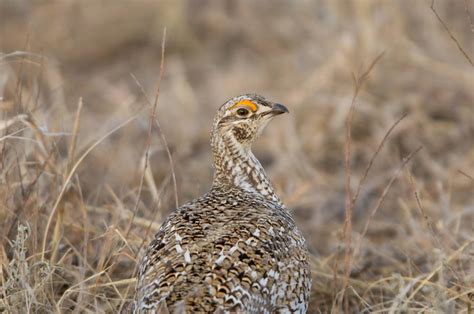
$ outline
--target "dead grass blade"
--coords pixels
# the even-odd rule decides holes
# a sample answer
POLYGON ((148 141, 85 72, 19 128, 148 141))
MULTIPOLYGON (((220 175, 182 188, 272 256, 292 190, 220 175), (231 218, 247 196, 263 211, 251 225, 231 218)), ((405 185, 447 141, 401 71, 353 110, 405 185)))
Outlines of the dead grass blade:
POLYGON ((426 277, 418 286, 404 301, 404 306, 407 306, 409 302, 433 277, 433 276, 441 270, 447 265, 457 258, 467 247, 473 243, 474 243, 474 240, 469 240, 471 241, 466 241, 461 247, 452 254, 444 261, 443 261, 429 274, 426 277))
POLYGON ((68 172, 70 171, 74 161, 76 147, 80 123, 80 119, 83 106, 83 101, 82 97, 80 98, 79 99, 76 114, 73 129, 71 142, 68 153, 68 172))
POLYGON ((82 281, 74 285, 69 288, 63 293, 61 297, 56 304, 56 308, 58 312, 58 313, 62 313, 64 311, 61 311, 61 305, 64 300, 70 293, 74 292, 76 288, 81 286, 82 284, 95 278, 99 277, 107 271, 107 269, 104 269, 103 271, 96 273, 82 281))
POLYGON ((46 249, 46 244, 49 230, 53 219, 55 215, 62 198, 67 188, 72 177, 79 166, 84 159, 88 156, 90 152, 94 149, 104 140, 111 135, 127 125, 136 119, 138 115, 135 115, 120 124, 108 132, 91 145, 81 156, 74 165, 70 171, 68 175, 64 181, 60 192, 53 206, 46 225, 43 236, 42 248, 41 257, 41 261, 44 262, 45 255, 46 249))
MULTIPOLYGON (((18 115, 13 117, 7 120, 1 121, 0 122, 0 131, 7 129, 16 123, 24 120, 29 116, 26 114, 20 114, 18 115)), ((0 141, 6 139, 8 135, 7 135, 0 138, 0 141)), ((11 137, 14 134, 10 134, 11 137)))

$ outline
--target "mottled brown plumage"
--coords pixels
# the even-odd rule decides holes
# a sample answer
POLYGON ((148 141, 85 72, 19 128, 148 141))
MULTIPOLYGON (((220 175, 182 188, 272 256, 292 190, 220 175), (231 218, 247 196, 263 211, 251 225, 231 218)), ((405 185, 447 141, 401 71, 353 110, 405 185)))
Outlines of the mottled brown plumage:
POLYGON ((209 192, 175 210, 165 221, 149 246, 140 266, 135 309, 137 313, 151 313, 166 310, 173 312, 237 312, 260 313, 280 312, 285 313, 295 312, 302 313, 306 312, 310 292, 311 278, 305 241, 295 224, 288 209, 280 201, 262 167, 251 151, 251 146, 268 122, 275 116, 288 111, 283 105, 272 103, 259 95, 243 95, 229 100, 219 109, 215 118, 211 135, 215 172, 213 184, 209 192))

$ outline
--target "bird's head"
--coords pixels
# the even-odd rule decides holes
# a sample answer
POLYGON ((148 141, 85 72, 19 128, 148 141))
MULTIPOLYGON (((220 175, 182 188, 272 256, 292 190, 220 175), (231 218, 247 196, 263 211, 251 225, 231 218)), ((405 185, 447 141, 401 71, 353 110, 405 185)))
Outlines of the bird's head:
POLYGON ((219 108, 214 120, 213 129, 213 143, 216 139, 215 136, 225 140, 231 140, 235 143, 238 143, 244 147, 250 147, 252 143, 256 140, 270 120, 278 115, 289 112, 287 108, 280 104, 271 102, 261 96, 253 94, 247 94, 232 98, 219 108))

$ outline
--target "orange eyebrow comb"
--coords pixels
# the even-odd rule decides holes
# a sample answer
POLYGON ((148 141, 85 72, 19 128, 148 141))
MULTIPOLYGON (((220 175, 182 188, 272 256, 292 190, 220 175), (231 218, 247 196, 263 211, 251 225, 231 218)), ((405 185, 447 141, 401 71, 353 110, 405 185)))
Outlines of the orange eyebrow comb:
POLYGON ((247 107, 253 112, 257 111, 257 105, 253 102, 249 100, 245 99, 243 100, 242 100, 233 105, 230 109, 232 109, 238 106, 245 106, 247 107))

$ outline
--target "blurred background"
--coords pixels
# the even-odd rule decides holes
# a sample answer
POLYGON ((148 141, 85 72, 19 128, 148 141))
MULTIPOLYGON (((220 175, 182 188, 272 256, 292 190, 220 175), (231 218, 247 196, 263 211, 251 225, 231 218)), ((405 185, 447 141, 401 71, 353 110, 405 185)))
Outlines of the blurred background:
POLYGON ((314 277, 310 313, 341 311, 340 294, 343 279, 344 165, 345 125, 355 87, 353 77, 362 74, 380 53, 386 52, 373 69, 357 100, 352 128, 351 189, 355 192, 375 151, 391 126, 406 113, 382 147, 361 187, 353 212, 351 280, 347 294, 352 312, 419 311, 462 312, 473 306, 474 154, 474 71, 469 59, 474 59, 474 4, 472 0, 459 1, 437 0, 432 11, 430 1, 321 0, 317 1, 46 1, 1 0, 0 4, 0 230, 1 288, 0 312, 116 312, 127 307, 134 293, 137 258, 164 218, 175 206, 175 193, 181 204, 206 192, 212 180, 212 158, 209 145, 209 133, 215 110, 229 98, 245 93, 257 93, 287 106, 291 112, 270 124, 254 150, 309 243, 314 277), (149 136, 150 110, 158 85, 164 27, 166 31, 164 70, 159 89, 157 116, 161 129, 154 126, 149 136), (422 145, 422 149, 402 168, 403 159, 422 145), (392 178, 396 178, 381 205, 380 197, 392 178), (167 141, 174 167, 170 164, 163 138, 167 141), (445 30, 435 13, 442 19, 453 37, 445 30), (178 188, 175 192, 172 176, 173 168, 178 188))

